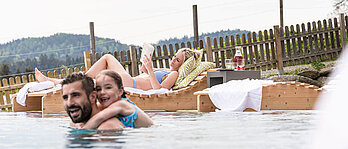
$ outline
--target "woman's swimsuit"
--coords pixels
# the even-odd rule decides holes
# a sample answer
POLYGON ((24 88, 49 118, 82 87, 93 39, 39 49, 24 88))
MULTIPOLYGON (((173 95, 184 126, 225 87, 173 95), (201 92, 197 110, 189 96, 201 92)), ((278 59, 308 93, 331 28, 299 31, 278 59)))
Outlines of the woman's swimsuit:
POLYGON ((156 78, 161 85, 162 81, 162 78, 166 75, 170 73, 170 72, 163 70, 154 70, 154 73, 156 78))
POLYGON ((124 125, 126 127, 134 128, 135 126, 135 120, 137 119, 138 115, 138 108, 135 104, 135 103, 131 101, 127 98, 121 98, 121 100, 125 100, 131 103, 135 106, 135 111, 131 114, 127 116, 122 117, 118 117, 118 118, 124 125))
MULTIPOLYGON (((161 85, 162 81, 162 78, 166 75, 170 73, 170 72, 163 70, 154 70, 154 73, 157 80, 161 85)), ((133 88, 136 88, 136 80, 133 78, 132 77, 133 81, 133 88)))

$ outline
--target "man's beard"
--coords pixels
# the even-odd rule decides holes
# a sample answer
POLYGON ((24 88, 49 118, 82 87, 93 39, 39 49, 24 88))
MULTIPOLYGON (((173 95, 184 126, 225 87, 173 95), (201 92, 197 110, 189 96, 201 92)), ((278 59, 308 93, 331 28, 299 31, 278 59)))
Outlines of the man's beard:
POLYGON ((88 102, 87 102, 84 104, 80 106, 78 105, 73 105, 69 107, 65 107, 65 109, 67 113, 73 122, 76 123, 86 122, 90 119, 92 111, 92 108, 91 103, 88 97, 88 102), (79 116, 75 118, 71 116, 69 110, 71 108, 77 108, 81 111, 79 116))

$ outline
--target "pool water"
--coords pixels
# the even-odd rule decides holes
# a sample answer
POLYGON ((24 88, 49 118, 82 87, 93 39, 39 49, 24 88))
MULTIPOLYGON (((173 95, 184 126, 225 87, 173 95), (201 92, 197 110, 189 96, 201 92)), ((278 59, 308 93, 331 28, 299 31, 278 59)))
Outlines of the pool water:
POLYGON ((309 111, 269 111, 255 112, 233 113, 223 112, 201 113, 192 111, 174 112, 147 112, 157 125, 147 128, 130 129, 109 131, 80 130, 69 127, 70 118, 63 115, 46 115, 42 116, 41 113, 28 113, 0 112, 0 144, 1 148, 101 148, 194 148, 224 148, 263 149, 278 148, 287 149, 300 148, 306 143, 308 136, 314 129, 314 119, 317 115, 317 111, 307 110, 309 111))

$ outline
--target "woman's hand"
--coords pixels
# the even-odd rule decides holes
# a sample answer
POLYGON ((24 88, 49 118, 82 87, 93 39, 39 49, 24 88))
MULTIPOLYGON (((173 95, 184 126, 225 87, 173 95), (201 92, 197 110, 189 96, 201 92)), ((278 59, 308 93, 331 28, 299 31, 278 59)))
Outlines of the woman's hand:
POLYGON ((143 61, 142 68, 141 68, 143 71, 143 66, 147 69, 145 71, 149 72, 153 71, 153 67, 151 59, 150 61, 149 59, 146 55, 143 61))

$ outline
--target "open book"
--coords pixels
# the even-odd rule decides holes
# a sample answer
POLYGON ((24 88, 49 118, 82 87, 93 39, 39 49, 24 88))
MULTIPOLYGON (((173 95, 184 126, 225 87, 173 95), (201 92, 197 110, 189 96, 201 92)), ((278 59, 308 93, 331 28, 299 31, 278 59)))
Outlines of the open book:
POLYGON ((143 47, 141 48, 143 48, 142 51, 140 61, 143 62, 143 60, 145 57, 146 55, 149 59, 151 58, 154 51, 154 47, 150 44, 148 43, 144 43, 143 47))

